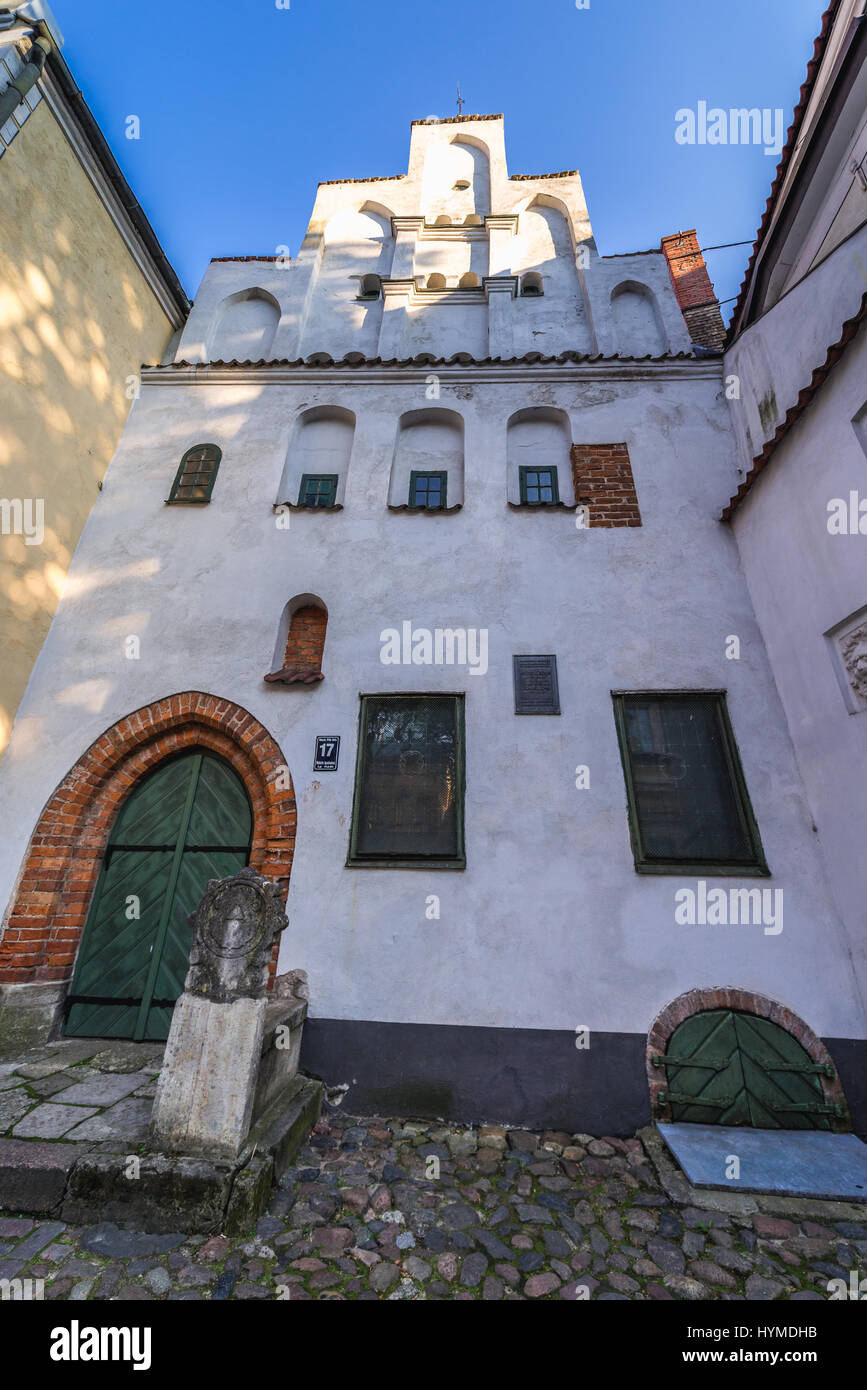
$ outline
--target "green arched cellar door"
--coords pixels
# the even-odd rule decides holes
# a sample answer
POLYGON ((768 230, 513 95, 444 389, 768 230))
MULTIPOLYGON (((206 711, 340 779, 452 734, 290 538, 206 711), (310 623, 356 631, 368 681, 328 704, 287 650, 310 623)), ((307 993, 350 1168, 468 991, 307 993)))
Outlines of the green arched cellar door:
POLYGON ((667 1088, 660 1100, 669 1107, 672 1121, 774 1129, 830 1129, 830 1117, 838 1111, 824 1102, 820 1075, 834 1075, 833 1069, 813 1062, 801 1045, 784 1029, 766 1019, 749 1014, 723 1010, 696 1013, 675 1029, 664 1057, 654 1059, 654 1065, 665 1068, 667 1088))
POLYGON ((65 1035, 161 1040, 167 1037, 175 1002, 183 989, 193 937, 187 918, 197 907, 209 879, 230 876, 248 862, 253 817, 245 788, 233 770, 217 756, 193 751, 161 765, 144 779, 126 801, 112 831, 85 928, 66 1005, 65 1035))

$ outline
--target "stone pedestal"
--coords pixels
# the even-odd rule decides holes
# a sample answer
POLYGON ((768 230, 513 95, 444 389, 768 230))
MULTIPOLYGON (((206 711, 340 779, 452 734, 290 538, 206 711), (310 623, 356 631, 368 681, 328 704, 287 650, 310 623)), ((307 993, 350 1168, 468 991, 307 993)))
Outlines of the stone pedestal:
POLYGON ((288 923, 281 906, 279 887, 246 868, 229 879, 211 881, 192 919, 194 938, 185 990, 175 1007, 151 1120, 151 1147, 162 1152, 204 1156, 216 1159, 235 1159, 242 1153, 249 1131, 259 1073, 267 1007, 266 998, 268 967, 276 938, 288 923))

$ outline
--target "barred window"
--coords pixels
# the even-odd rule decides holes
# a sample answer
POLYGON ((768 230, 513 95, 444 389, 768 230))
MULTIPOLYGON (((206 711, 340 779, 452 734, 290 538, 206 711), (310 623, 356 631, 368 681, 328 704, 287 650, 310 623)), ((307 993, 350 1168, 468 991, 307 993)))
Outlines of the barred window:
POLYGON ((376 696, 364 696, 362 700, 349 863, 354 865, 464 867, 463 824, 463 696, 448 695, 376 696))
POLYGON ((690 869, 707 873, 767 873, 766 867, 723 694, 675 693, 615 695, 615 712, 626 781, 636 867, 640 872, 663 873, 690 869))

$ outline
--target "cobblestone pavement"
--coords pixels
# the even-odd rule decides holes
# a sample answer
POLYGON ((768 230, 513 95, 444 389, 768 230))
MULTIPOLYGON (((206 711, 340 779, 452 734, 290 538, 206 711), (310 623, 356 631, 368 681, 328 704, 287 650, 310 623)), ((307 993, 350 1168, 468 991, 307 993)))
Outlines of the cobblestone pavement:
POLYGON ((509 1130, 491 1125, 470 1129, 422 1121, 353 1118, 331 1109, 280 1183, 253 1237, 150 1235, 103 1224, 83 1229, 48 1220, 0 1217, 0 1279, 42 1279, 45 1298, 69 1300, 381 1299, 826 1300, 828 1281, 867 1266, 867 1224, 783 1219, 759 1213, 737 1216, 674 1204, 662 1190, 640 1140, 509 1130))

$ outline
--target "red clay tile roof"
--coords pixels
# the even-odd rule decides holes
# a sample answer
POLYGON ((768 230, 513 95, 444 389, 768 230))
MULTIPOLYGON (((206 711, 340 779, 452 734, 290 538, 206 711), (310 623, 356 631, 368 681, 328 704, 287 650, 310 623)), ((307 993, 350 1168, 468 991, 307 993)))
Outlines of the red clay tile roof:
POLYGON ((816 395, 867 318, 867 291, 864 292, 859 312, 844 324, 840 339, 829 348, 824 363, 814 370, 809 384, 800 391, 796 402, 788 411, 772 438, 767 441, 762 450, 753 460, 752 467, 737 491, 721 514, 721 520, 728 520, 754 485, 760 473, 768 464, 779 446, 816 395))
POLYGON ((738 321, 746 302, 746 298, 758 255, 770 226, 777 195, 782 185, 796 144, 799 131, 824 55, 827 43, 841 0, 834 0, 823 15, 819 34, 814 42, 813 56, 808 63, 806 77, 800 89, 799 100, 793 112, 793 118, 757 234, 755 243, 738 296, 730 323, 727 340, 730 345, 738 330, 738 321))
POLYGON ((186 368, 229 367, 235 368, 286 367, 309 367, 315 369, 326 367, 361 367, 398 366, 405 367, 467 365, 475 366, 597 362, 655 362, 692 361, 722 356, 707 349, 697 353, 681 351, 656 355, 646 354, 637 358, 619 354, 587 353, 568 350, 555 355, 548 355, 533 351, 518 357, 505 358, 495 357, 474 358, 471 354, 463 352, 456 353, 447 358, 421 352, 414 357, 384 359, 353 352, 338 360, 323 352, 311 354, 309 358, 243 360, 216 360, 204 363, 194 363, 184 360, 167 364, 143 364, 151 370, 171 371, 186 368))
POLYGON ((282 670, 264 675, 264 680, 269 683, 296 684, 311 684, 323 680, 325 675, 321 672, 303 672, 288 668, 283 668, 282 670))

